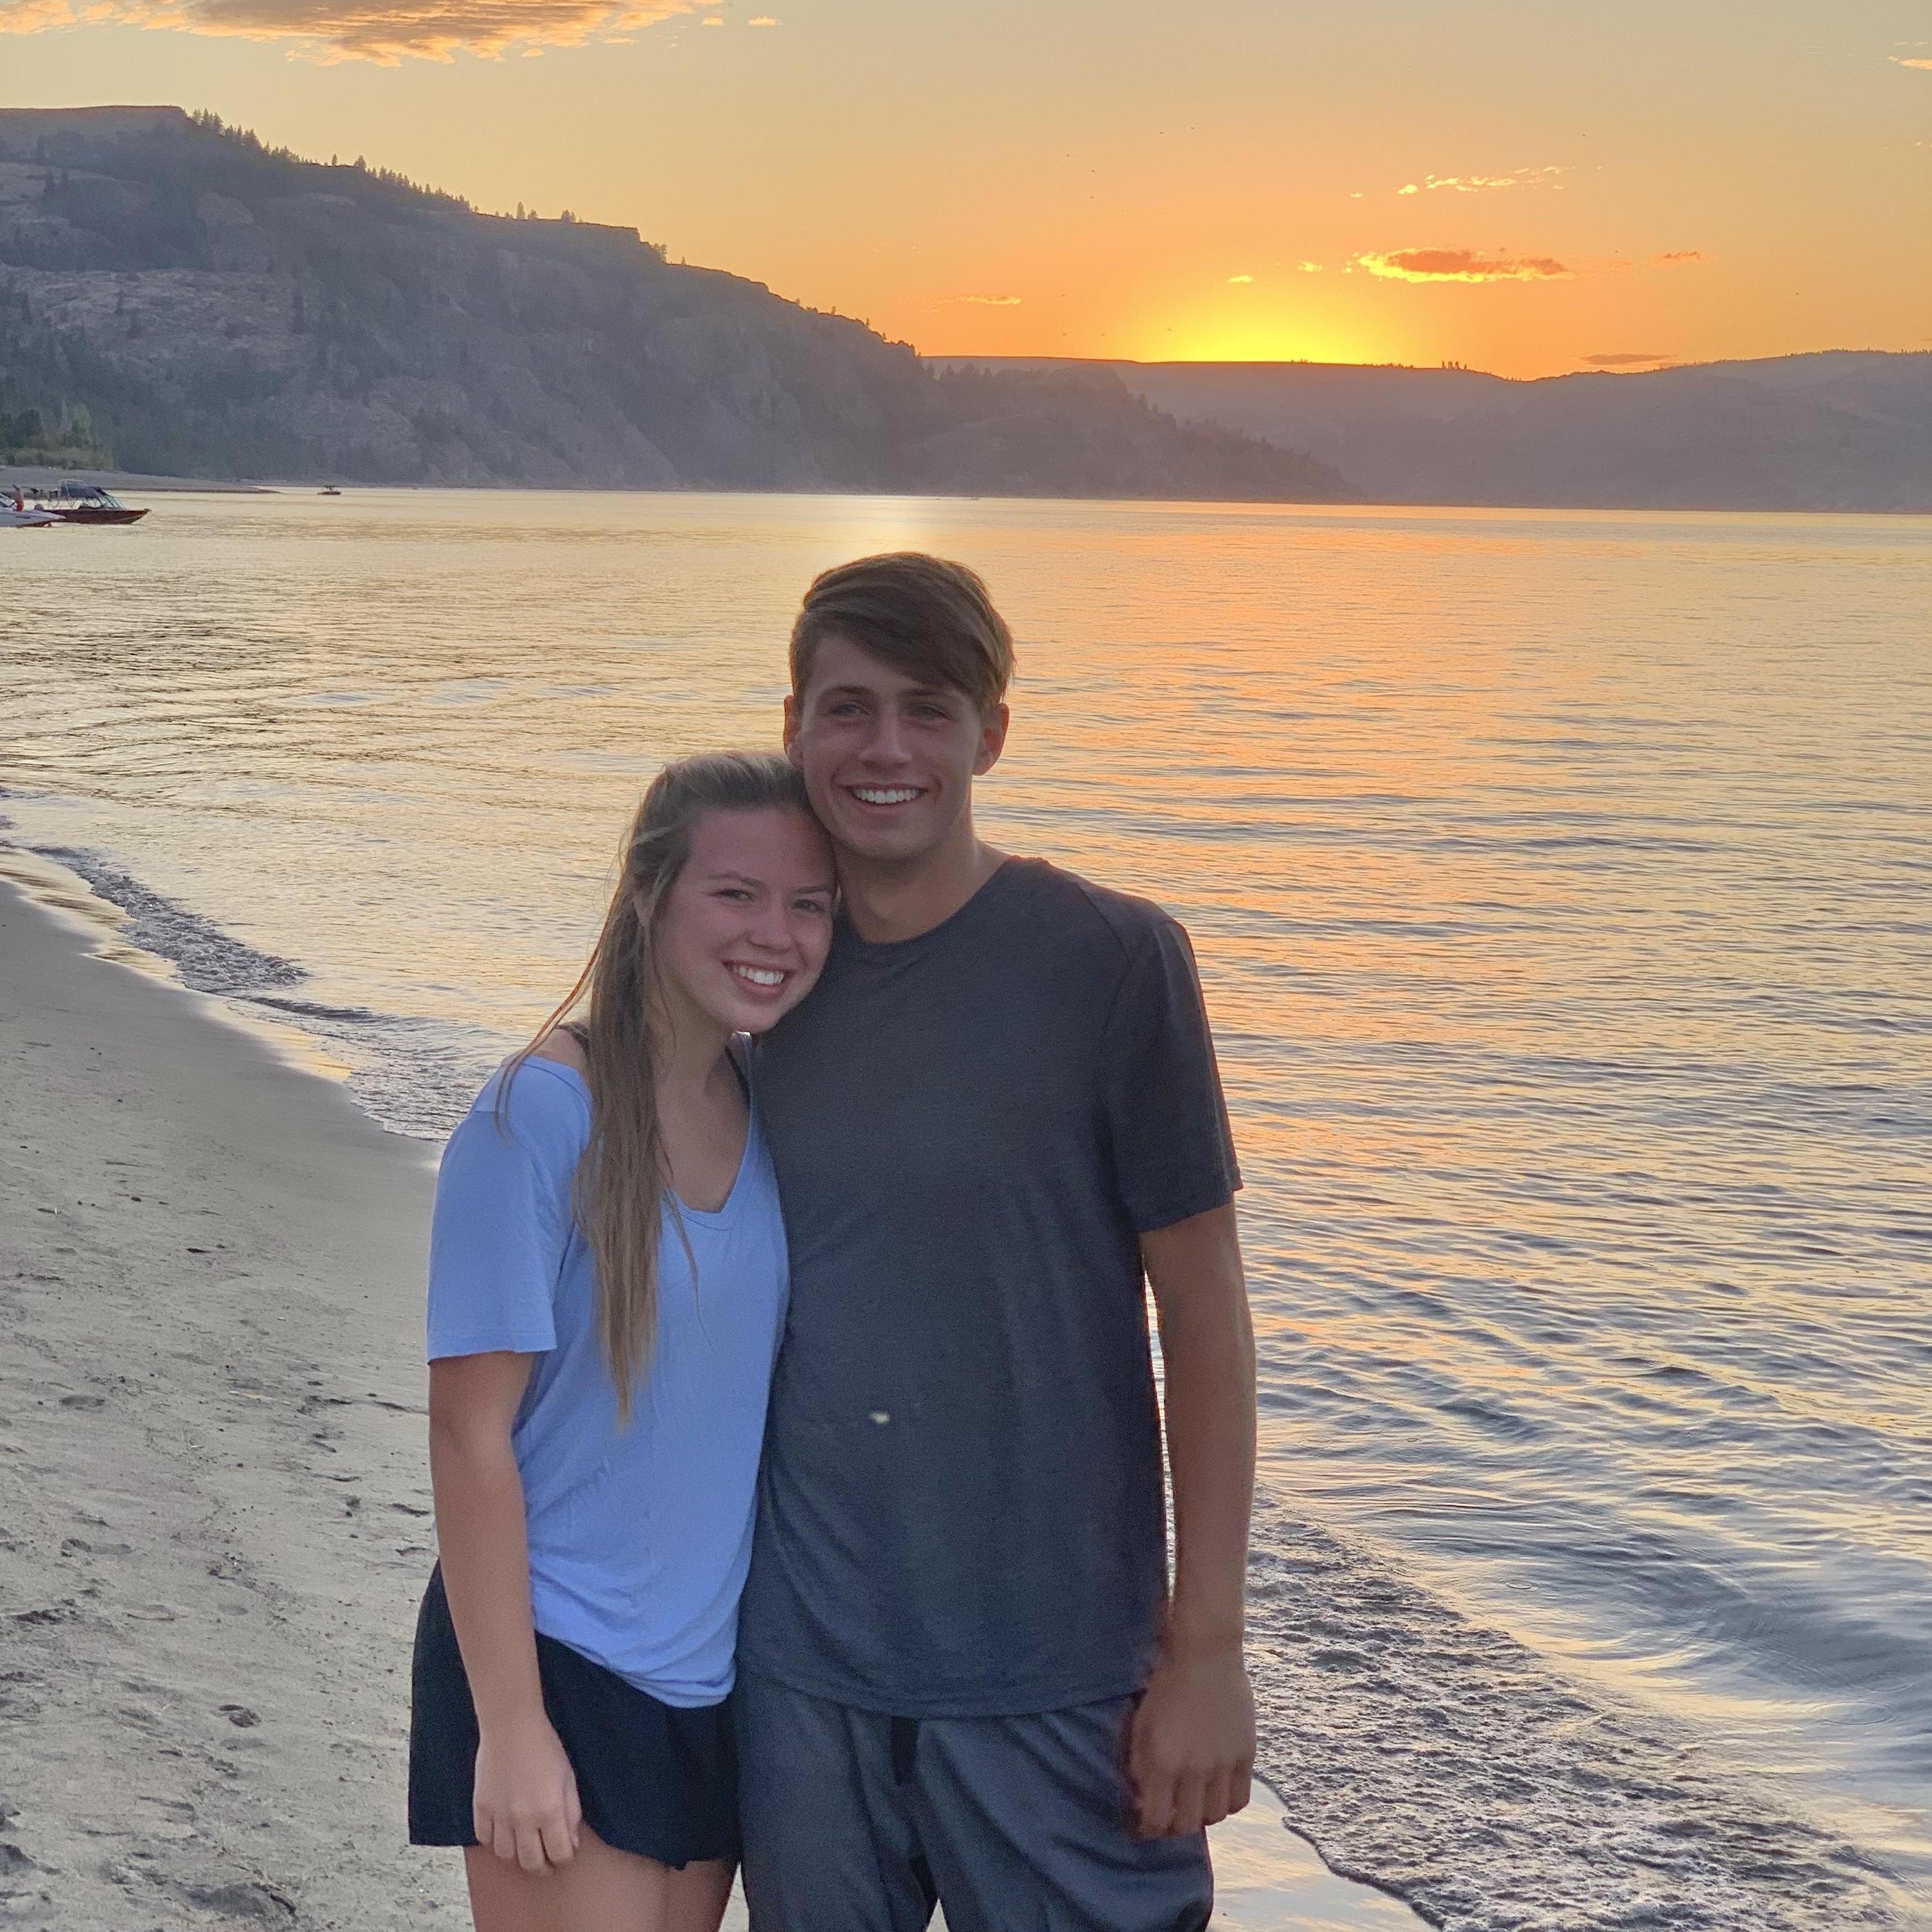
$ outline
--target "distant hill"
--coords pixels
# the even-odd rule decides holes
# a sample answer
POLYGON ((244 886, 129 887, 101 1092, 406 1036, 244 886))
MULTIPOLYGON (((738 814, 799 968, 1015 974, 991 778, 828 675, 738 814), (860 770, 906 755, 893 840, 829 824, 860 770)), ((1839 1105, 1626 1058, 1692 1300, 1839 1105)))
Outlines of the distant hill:
POLYGON ((106 462, 154 472, 381 481, 1312 500, 1352 494, 1339 474, 1270 442, 1216 426, 1184 426, 1096 371, 938 374, 855 321, 803 308, 740 278, 670 263, 630 229, 490 216, 365 165, 314 164, 174 107, 0 111, 0 460, 106 462))
POLYGON ((1836 351, 1769 359, 1712 363, 1633 374, 1583 374, 1521 382, 1464 370, 1300 364, 1080 362, 986 358, 937 362, 934 366, 1034 373, 1079 370, 1116 376, 1136 394, 1181 419, 1238 429, 1314 455, 1378 500, 1414 503, 1932 512, 1932 353, 1836 351))

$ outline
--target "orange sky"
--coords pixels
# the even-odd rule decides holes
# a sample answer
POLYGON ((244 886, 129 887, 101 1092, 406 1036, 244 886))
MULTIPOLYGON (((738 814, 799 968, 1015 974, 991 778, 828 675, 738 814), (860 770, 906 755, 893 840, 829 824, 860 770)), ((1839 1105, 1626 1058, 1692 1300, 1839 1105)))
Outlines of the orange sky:
POLYGON ((1920 0, 1631 0, 1612 9, 1526 0, 1225 0, 1189 8, 1145 0, 7 0, 0 15, 0 105, 167 100, 205 108, 312 156, 358 154, 500 210, 518 204, 635 226, 676 257, 739 272, 934 352, 1462 363, 1517 376, 1826 347, 1932 347, 1932 15, 1920 0))

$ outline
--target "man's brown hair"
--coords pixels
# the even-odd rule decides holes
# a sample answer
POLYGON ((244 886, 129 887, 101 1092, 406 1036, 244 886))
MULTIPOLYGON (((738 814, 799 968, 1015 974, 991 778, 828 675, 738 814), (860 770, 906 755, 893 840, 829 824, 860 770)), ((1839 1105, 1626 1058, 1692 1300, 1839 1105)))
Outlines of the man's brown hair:
POLYGON ((963 565, 918 552, 899 552, 864 558, 825 571, 812 583, 791 632, 790 658, 794 698, 802 700, 820 644, 837 634, 897 671, 934 686, 953 688, 969 697, 984 716, 1004 699, 1015 665, 1012 638, 980 576, 963 565))

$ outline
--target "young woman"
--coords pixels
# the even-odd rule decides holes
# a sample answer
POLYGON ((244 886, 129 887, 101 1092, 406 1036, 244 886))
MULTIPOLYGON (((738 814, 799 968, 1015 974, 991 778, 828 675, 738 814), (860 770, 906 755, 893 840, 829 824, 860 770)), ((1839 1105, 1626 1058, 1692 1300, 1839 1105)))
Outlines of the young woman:
POLYGON ((735 1766, 727 1704, 767 1390, 786 1299, 787 1258, 772 1174, 734 1035, 764 1030, 810 991, 830 945, 834 889, 831 857, 795 776, 781 758, 724 753, 674 764, 652 784, 630 831, 621 880, 590 963, 538 1038, 494 1076, 450 1141, 438 1180, 429 1272, 430 1450, 441 1561, 423 1602, 414 1654, 409 1822, 413 1843, 464 1846, 476 1932, 716 1932, 736 1858, 735 1766), (560 1024, 588 992, 585 1023, 560 1024))

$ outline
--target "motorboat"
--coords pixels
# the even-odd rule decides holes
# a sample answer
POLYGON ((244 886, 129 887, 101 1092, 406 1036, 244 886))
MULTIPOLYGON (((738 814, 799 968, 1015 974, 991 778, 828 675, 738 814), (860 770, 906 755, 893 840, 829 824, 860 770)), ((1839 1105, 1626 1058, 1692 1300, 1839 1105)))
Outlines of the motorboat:
POLYGON ((15 490, 10 500, 0 497, 0 529, 51 527, 61 520, 47 512, 27 507, 20 490, 15 490))
POLYGON ((100 485, 66 481, 51 492, 41 492, 36 506, 50 514, 56 523, 82 525, 121 525, 134 524, 149 513, 146 508, 128 508, 100 485))

